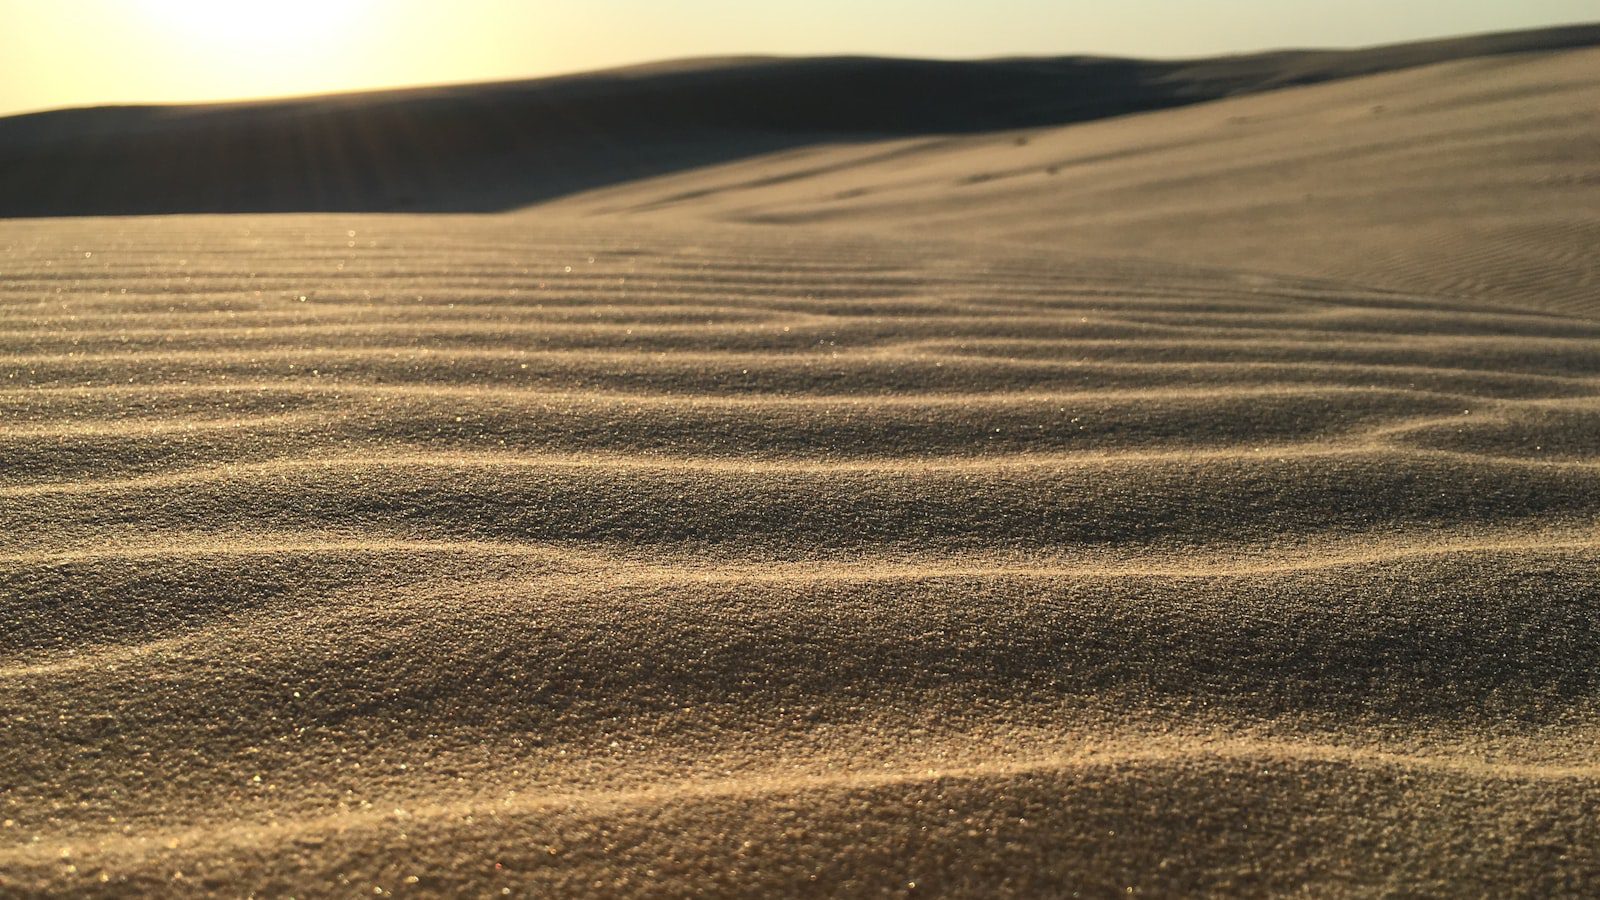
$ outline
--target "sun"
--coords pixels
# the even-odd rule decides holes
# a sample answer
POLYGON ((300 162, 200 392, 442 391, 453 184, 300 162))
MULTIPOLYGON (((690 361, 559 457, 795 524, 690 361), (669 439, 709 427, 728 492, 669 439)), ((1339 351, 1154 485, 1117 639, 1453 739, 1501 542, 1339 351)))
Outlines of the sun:
POLYGON ((397 79, 376 78, 371 74, 392 62, 380 51, 391 32, 399 0, 115 0, 135 43, 149 51, 150 63, 144 75, 172 84, 171 91, 200 100, 238 100, 315 94, 373 86, 397 79))
POLYGON ((282 46, 310 44, 324 45, 336 42, 345 30, 358 24, 364 13, 370 12, 375 0, 199 0, 134 0, 149 18, 151 26, 174 37, 242 50, 259 50, 282 46))

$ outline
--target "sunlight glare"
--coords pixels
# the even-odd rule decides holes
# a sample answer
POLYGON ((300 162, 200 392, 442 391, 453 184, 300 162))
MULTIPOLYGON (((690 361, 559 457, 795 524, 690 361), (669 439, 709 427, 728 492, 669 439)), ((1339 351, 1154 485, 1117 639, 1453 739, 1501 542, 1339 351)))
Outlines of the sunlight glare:
POLYGON ((307 42, 323 44, 337 41, 342 31, 357 24, 373 4, 372 0, 227 0, 137 0, 138 4, 149 16, 151 27, 169 35, 241 49, 259 49, 307 42))

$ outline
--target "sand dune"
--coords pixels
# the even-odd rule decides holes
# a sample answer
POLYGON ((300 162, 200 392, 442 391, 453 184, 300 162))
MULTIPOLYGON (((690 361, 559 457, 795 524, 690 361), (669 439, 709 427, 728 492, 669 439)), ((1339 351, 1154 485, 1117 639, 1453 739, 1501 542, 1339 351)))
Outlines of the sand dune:
POLYGON ((1042 131, 812 148, 607 188, 504 216, 261 215, 0 222, 0 893, 295 895, 1461 895, 1584 896, 1600 888, 1600 351, 1589 158, 1596 50, 1553 50, 1422 68, 1042 131))
POLYGON ((581 196, 561 204, 578 212, 656 212, 752 223, 832 223, 859 228, 908 227, 921 236, 989 240, 1011 252, 1019 242, 1079 254, 1128 256, 1338 280, 1433 296, 1470 296, 1525 311, 1531 308, 1600 312, 1600 270, 1593 248, 1600 243, 1600 173, 1593 150, 1595 97, 1600 94, 1600 49, 1473 59, 1063 128, 805 149, 581 196))
POLYGON ((1026 58, 964 62, 860 57, 793 59, 757 57, 682 61, 538 80, 221 105, 63 110, 0 119, 0 216, 25 216, 229 212, 474 212, 507 210, 584 191, 791 149, 848 141, 867 154, 901 155, 874 143, 895 136, 970 134, 1008 128, 1047 127, 1458 60, 1575 49, 1600 45, 1600 25, 1578 25, 1350 50, 1293 50, 1206 59, 1165 61, 1092 57, 1026 58))

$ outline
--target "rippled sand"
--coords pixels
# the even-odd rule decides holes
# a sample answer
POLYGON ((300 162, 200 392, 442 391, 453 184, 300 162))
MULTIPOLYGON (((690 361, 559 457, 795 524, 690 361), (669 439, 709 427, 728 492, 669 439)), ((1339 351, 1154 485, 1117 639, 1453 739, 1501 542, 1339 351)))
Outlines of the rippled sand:
MULTIPOLYGON (((800 177, 695 194, 785 156, 496 217, 282 216, 9 222, 0 237, 0 893, 754 895, 1587 894, 1600 887, 1600 340, 1592 234, 1595 53, 1587 51, 1409 72, 1008 139, 962 138, 893 202, 800 177), (949 183, 962 166, 1121 139, 1130 148, 1163 130, 1177 138, 1093 215, 1063 167, 1023 185, 949 183), (1293 154, 1321 129, 1405 137, 1343 147, 1371 173, 1365 188, 1293 154), (1205 172, 1218 223, 1152 178, 1187 158, 1205 172), (1227 125, 1278 108, 1321 119, 1227 125), (1238 173, 1207 163, 1236 138, 1238 173), (1302 197, 1315 184, 1344 185, 1334 200, 1302 197), (1422 152, 1457 134, 1448 162, 1422 152), (1372 95, 1399 124, 1373 124, 1372 95)), ((849 164, 860 148, 834 148, 838 177, 892 188, 916 171, 849 164)))

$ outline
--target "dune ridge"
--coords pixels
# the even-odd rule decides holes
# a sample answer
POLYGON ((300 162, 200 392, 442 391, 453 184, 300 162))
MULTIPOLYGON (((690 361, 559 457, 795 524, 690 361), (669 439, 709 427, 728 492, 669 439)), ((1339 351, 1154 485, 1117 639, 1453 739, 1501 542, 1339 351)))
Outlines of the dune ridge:
MULTIPOLYGON (((331 840, 382 846, 385 836, 442 827, 455 840, 498 843, 495 862, 442 878, 417 876, 444 847, 430 842, 414 857, 373 876, 373 888, 492 892, 497 885, 526 881, 562 893, 650 888, 684 873, 684 863, 651 830, 708 814, 741 822, 771 818, 789 834, 865 850, 866 858, 888 865, 904 891, 926 890, 943 876, 976 880, 941 856, 964 830, 1005 846, 1013 868, 1006 886, 1021 893, 1043 890, 1151 891, 1200 887, 1179 878, 1136 876, 1120 879, 1053 869, 1048 860, 1030 859, 1013 838, 1062 823, 1051 813, 1075 799, 1110 793, 1139 796, 1166 782, 1231 775, 1249 783, 1241 799, 1270 810, 1278 804, 1258 802, 1300 794, 1325 802, 1349 779, 1380 785, 1395 778, 1430 785, 1466 781, 1494 798, 1539 799, 1551 783, 1567 788, 1593 778, 1592 769, 1487 763, 1471 758, 1408 756, 1296 742, 1205 741, 1179 749, 1161 747, 1159 738, 1131 751, 1102 744, 1061 757, 958 768, 745 778, 594 795, 511 792, 474 801, 396 809, 357 808, 319 819, 269 822, 212 830, 89 839, 99 860, 139 872, 134 885, 157 890, 216 887, 227 877, 207 870, 203 847, 222 847, 230 854, 282 859, 284 846, 318 847, 331 840), (877 833, 885 824, 872 810, 923 807, 931 801, 965 817, 956 829, 918 811, 912 816, 936 823, 933 833, 915 845, 872 847, 815 822, 806 812, 820 802, 854 802, 877 833), (639 874, 592 882, 572 877, 568 860, 598 857, 624 860, 639 874), (984 801, 994 795, 1015 797, 1014 805, 998 816, 984 801), (1273 779, 1268 771, 1289 771, 1290 779, 1273 779)), ((1424 827, 1447 829, 1448 816, 1474 804, 1470 802, 1435 813, 1381 849, 1376 861, 1360 859, 1355 847, 1316 838, 1304 811, 1252 824, 1306 831, 1288 850, 1307 871, 1371 872, 1411 847, 1424 827)), ((784 853, 749 841, 740 844, 731 870, 694 872, 714 888, 754 883, 780 890, 798 882, 808 894, 861 889, 862 883, 829 875, 825 866, 787 868, 784 853)), ((1080 839, 1094 840, 1134 871, 1166 870, 1185 855, 1162 850, 1159 841, 1184 825, 1173 821, 1142 834, 1103 827, 1124 822, 1085 821, 1076 826, 1080 839)), ((1558 834, 1582 835, 1594 801, 1586 791, 1573 812, 1549 822, 1558 834)), ((1240 871, 1227 880, 1230 889, 1256 891, 1289 887, 1268 873, 1240 871)), ((56 849, 55 860, 35 861, 41 853, 25 853, 11 861, 46 867, 84 855, 83 844, 56 849)), ((1440 882, 1425 876, 1391 881, 1393 887, 1436 889, 1440 882)), ((368 884, 330 870, 324 876, 347 890, 364 891, 368 884)), ((294 876, 280 868, 259 883, 270 891, 294 876)), ((1534 887, 1559 889, 1569 886, 1533 871, 1534 887)), ((1526 847, 1505 847, 1493 862, 1515 859, 1526 847)), ((93 862, 85 870, 91 885, 100 873, 93 862)), ((1232 848, 1211 849, 1218 859, 1232 848)))

